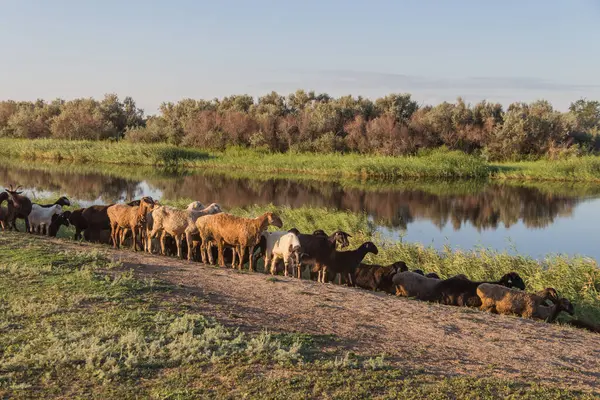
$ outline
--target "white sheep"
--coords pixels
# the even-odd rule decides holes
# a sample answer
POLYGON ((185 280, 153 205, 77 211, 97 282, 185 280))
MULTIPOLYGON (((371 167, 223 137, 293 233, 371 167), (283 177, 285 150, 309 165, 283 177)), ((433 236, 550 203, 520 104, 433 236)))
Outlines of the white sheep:
POLYGON ((264 231, 261 235, 266 239, 265 262, 265 271, 270 263, 270 274, 275 275, 277 260, 282 259, 284 263, 284 276, 288 276, 288 267, 291 263, 292 271, 292 275, 294 275, 293 269, 300 266, 300 250, 301 246, 297 234, 281 231, 271 232, 264 231))
POLYGON ((45 234, 49 234, 49 230, 47 228, 51 225, 53 215, 62 213, 62 206, 57 204, 53 205, 49 207, 43 207, 37 204, 32 204, 32 210, 28 217, 28 221, 30 228, 30 232, 34 233, 37 231, 42 234, 45 229, 45 234))

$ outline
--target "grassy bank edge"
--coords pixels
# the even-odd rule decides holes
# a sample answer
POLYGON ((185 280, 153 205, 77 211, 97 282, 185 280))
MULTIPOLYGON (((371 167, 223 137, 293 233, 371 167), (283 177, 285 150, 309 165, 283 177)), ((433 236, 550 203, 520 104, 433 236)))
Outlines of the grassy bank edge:
POLYGON ((236 170, 259 173, 296 173, 317 176, 329 176, 383 179, 486 179, 542 181, 579 181, 600 182, 600 157, 594 156, 575 157, 558 160, 544 160, 508 163, 489 163, 481 157, 444 149, 426 151, 416 156, 393 157, 352 154, 269 153, 243 148, 230 148, 222 152, 214 152, 162 144, 134 144, 125 142, 64 141, 51 139, 35 140, 7 139, 0 140, 0 157, 14 157, 30 160, 66 160, 87 163, 91 162, 111 164, 137 165, 230 171, 236 170))

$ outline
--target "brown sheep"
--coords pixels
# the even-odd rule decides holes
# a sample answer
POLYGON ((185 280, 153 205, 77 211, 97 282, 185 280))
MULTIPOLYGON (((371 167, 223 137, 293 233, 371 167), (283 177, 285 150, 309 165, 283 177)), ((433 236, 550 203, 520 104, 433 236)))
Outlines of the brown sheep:
POLYGON ((404 261, 399 261, 387 266, 373 265, 361 263, 356 271, 356 285, 361 288, 374 291, 378 290, 393 294, 395 293, 395 288, 392 281, 393 277, 396 273, 407 271, 408 269, 404 261))
MULTIPOLYGON (((237 251, 239 262, 238 267, 241 271, 246 252, 246 248, 249 248, 249 254, 253 255, 255 246, 259 243, 262 232, 266 230, 270 225, 280 228, 284 225, 281 220, 275 213, 268 212, 254 219, 240 217, 225 213, 200 217, 196 222, 196 225, 202 241, 201 248, 202 259, 205 260, 204 254, 204 250, 209 250, 207 245, 209 240, 213 239, 216 243, 218 248, 218 256, 219 266, 225 267, 223 252, 225 245, 229 245, 234 246, 237 251)), ((249 269, 253 272, 253 257, 249 257, 249 269)), ((232 265, 235 269, 235 260, 232 265)), ((233 252, 235 258, 236 251, 233 252)))
POLYGON ((538 293, 534 294, 494 284, 485 283, 478 286, 477 290, 477 294, 481 300, 481 310, 493 312, 506 315, 515 314, 525 318, 536 318, 545 320, 552 323, 561 311, 565 311, 573 316, 574 310, 572 304, 565 298, 558 298, 558 295, 553 288, 548 288, 538 293), (545 305, 546 300, 550 300, 556 303, 550 306, 545 305))
POLYGON ((114 248, 119 248, 120 230, 123 229, 130 229, 132 232, 132 247, 134 251, 137 251, 137 238, 139 229, 144 222, 146 214, 153 206, 154 203, 151 197, 143 197, 140 202, 140 206, 131 206, 124 204, 117 204, 107 208, 107 214, 109 218, 111 227, 111 236, 114 248))

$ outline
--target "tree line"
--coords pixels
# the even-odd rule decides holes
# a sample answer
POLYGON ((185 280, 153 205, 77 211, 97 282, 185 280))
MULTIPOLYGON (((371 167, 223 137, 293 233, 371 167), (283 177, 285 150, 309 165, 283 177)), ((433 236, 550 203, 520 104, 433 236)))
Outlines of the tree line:
POLYGON ((286 96, 273 92, 256 99, 248 95, 237 95, 211 100, 184 99, 176 103, 164 102, 157 115, 146 116, 130 96, 121 101, 116 94, 108 94, 100 101, 90 98, 28 102, 0 101, 0 136, 31 139, 44 138, 102 140, 125 140, 144 143, 164 143, 218 150, 231 146, 242 146, 277 152, 350 152, 396 156, 414 154, 420 150, 443 146, 473 154, 481 154, 492 160, 512 160, 597 152, 600 148, 600 102, 581 99, 572 103, 567 112, 559 112, 547 101, 542 100, 529 103, 513 103, 505 109, 501 104, 484 101, 471 105, 459 98, 453 103, 445 102, 434 106, 418 104, 409 94, 392 94, 373 100, 361 97, 344 96, 335 98, 328 95, 300 90, 286 96))

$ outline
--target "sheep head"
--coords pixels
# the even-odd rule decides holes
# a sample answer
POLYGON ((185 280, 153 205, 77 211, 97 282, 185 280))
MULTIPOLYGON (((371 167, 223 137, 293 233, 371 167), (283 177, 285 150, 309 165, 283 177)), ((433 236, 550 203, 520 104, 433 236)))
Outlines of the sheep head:
POLYGON ((207 214, 217 214, 222 213, 222 210, 219 204, 215 203, 213 203, 202 210, 207 214))
POLYGON ((525 290, 525 284, 523 280, 519 275, 519 274, 515 272, 512 272, 505 274, 499 281, 501 285, 511 288, 517 288, 515 289, 525 290))
POLYGON ((362 249, 363 248, 368 252, 372 253, 376 255, 378 254, 378 249, 376 245, 372 242, 366 242, 361 245, 362 249))
POLYGON ((334 240, 339 243, 341 248, 345 248, 349 246, 349 242, 348 238, 352 237, 351 235, 347 233, 340 230, 337 231, 333 233, 334 240))
POLYGON ((392 264, 392 268, 397 272, 401 272, 408 271, 408 268, 405 262, 403 261, 398 261, 392 264))
POLYGON ((192 211, 199 211, 204 209, 206 207, 199 201, 195 201, 187 205, 187 210, 192 211))
POLYGON ((566 312, 570 315, 574 315, 574 307, 573 305, 568 299, 564 298, 560 298, 558 301, 558 306, 561 311, 565 311, 566 312))
POLYGON ((550 288, 546 288, 538 294, 546 300, 548 300, 552 302, 552 303, 556 303, 559 302, 559 296, 557 292, 554 288, 548 287, 550 288))
POLYGON ((275 214, 271 212, 267 212, 265 215, 269 225, 272 225, 278 228, 282 228, 283 227, 283 223, 280 217, 275 214))

